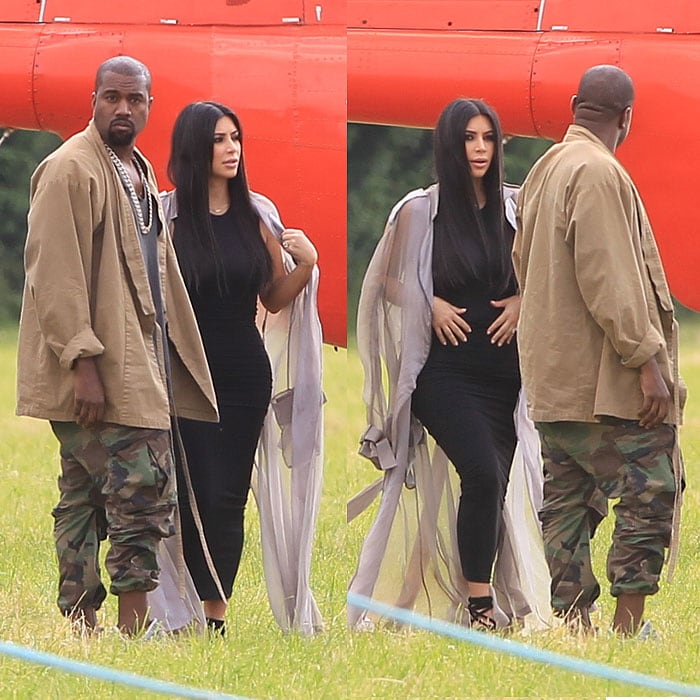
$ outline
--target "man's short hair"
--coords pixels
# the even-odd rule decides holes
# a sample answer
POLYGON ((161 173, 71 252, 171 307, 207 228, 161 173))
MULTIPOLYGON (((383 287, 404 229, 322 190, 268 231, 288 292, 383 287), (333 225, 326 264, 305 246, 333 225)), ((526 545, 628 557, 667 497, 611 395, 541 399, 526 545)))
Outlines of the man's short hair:
POLYGON ((151 75, 149 69, 140 61, 129 56, 119 55, 108 59, 101 64, 97 71, 95 85, 95 91, 99 90, 99 88, 107 72, 111 72, 126 76, 143 78, 145 83, 147 92, 150 94, 151 86, 151 75))

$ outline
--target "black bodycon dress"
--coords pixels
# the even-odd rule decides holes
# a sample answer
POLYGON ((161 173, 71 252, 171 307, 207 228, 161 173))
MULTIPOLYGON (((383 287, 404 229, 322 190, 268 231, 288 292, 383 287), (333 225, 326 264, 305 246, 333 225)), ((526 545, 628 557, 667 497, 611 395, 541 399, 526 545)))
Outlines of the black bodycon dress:
MULTIPOLYGON (((255 322, 259 282, 252 274, 251 256, 238 232, 233 212, 229 211, 220 216, 212 216, 212 224, 226 280, 226 289, 220 294, 214 267, 200 270, 201 279, 198 289, 189 289, 212 376, 220 414, 220 424, 182 419, 178 421, 186 453, 195 495, 209 549, 225 593, 229 598, 241 558, 244 535, 244 511, 249 490, 253 460, 270 397, 272 383, 270 362, 255 322)), ((185 559, 201 599, 214 600, 220 598, 205 561, 182 475, 179 475, 179 499, 185 559)))
POLYGON ((435 290, 435 294, 456 306, 468 309, 464 315, 472 330, 467 341, 456 346, 440 344, 434 331, 428 359, 418 377, 412 400, 412 412, 423 424, 455 466, 460 478, 461 486, 457 525, 457 536, 463 575, 468 581, 489 582, 497 548, 502 507, 516 441, 513 415, 520 387, 520 379, 516 341, 498 347, 485 332, 503 310, 492 306, 489 302, 515 294, 515 282, 504 293, 492 288, 466 272, 459 287, 435 290))

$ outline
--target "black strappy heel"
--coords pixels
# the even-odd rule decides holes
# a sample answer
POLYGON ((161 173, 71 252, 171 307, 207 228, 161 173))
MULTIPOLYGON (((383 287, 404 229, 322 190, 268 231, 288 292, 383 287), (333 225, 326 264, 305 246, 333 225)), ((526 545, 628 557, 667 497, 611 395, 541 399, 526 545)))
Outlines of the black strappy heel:
POLYGON ((493 601, 491 596, 483 596, 479 597, 468 597, 468 607, 471 623, 471 627, 478 630, 492 632, 496 630, 496 622, 493 618, 486 614, 488 611, 493 609, 493 601))

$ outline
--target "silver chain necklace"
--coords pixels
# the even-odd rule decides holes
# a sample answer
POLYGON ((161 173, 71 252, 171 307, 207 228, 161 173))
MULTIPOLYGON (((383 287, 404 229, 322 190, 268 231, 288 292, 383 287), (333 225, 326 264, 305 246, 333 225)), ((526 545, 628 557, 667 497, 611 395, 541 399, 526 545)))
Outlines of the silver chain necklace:
POLYGON ((127 189, 141 234, 145 236, 149 234, 153 221, 153 206, 147 179, 145 173, 138 160, 134 157, 133 161, 141 177, 148 208, 148 221, 144 222, 142 209, 133 183, 122 161, 108 144, 104 145, 117 171, 122 182, 127 189))

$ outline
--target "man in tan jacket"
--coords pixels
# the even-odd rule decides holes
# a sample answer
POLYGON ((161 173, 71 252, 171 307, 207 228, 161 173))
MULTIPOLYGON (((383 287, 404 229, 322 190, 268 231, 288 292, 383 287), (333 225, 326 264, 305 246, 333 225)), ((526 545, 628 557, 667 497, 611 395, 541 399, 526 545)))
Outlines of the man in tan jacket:
POLYGON ((26 275, 18 347, 18 414, 48 419, 61 445, 60 501, 53 512, 60 577, 58 603, 61 612, 91 629, 106 593, 98 570, 99 541, 109 536, 111 546, 105 563, 111 578, 111 592, 119 597, 119 628, 132 635, 147 623, 146 593, 159 585, 156 553, 160 539, 174 534, 175 489, 170 433, 170 413, 205 420, 217 420, 216 402, 201 341, 164 221, 152 167, 135 146, 136 137, 146 124, 152 102, 150 74, 146 66, 130 57, 118 56, 103 63, 98 70, 93 101, 93 119, 85 130, 73 136, 40 164, 32 177, 28 235, 25 252, 26 275))
POLYGON ((671 298, 646 212, 632 180, 613 154, 630 130, 634 92, 631 77, 615 66, 600 65, 585 71, 571 105, 575 117, 565 136, 534 165, 520 191, 517 215, 518 223, 513 256, 523 299, 518 334, 521 369, 530 413, 540 433, 545 471, 544 501, 540 516, 552 581, 551 598, 555 613, 588 627, 588 609, 601 592, 590 563, 590 538, 607 510, 607 499, 618 498, 615 529, 607 565, 612 595, 618 599, 612 628, 627 635, 639 628, 646 596, 656 592, 665 554, 677 527, 681 474, 676 432, 682 403, 681 387, 677 372, 677 335, 671 298))

